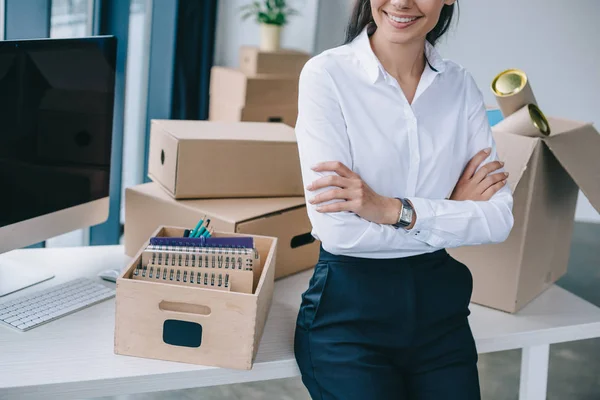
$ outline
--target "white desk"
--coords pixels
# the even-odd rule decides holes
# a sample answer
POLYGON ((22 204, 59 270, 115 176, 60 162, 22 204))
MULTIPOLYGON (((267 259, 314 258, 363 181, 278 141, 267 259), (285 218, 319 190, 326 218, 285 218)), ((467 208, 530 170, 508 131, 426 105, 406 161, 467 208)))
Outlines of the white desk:
MULTIPOLYGON (((105 302, 24 333, 1 327, 0 332, 0 399, 74 399, 189 388, 291 377, 299 374, 293 354, 293 335, 300 296, 307 286, 311 270, 277 282, 272 307, 254 367, 251 371, 238 371, 115 355, 113 351, 114 299, 105 302)), ((558 287, 553 287, 515 316, 473 305, 470 321, 480 353, 524 348, 520 400, 545 400, 549 345, 554 343, 600 337, 600 309, 558 287)), ((22 250, 2 255, 0 261, 9 258, 29 266, 36 265, 40 268, 54 268, 56 279, 18 293, 23 294, 81 276, 94 277, 99 270, 121 267, 127 260, 120 246, 22 250)), ((13 295, 0 300, 8 301, 13 295)))

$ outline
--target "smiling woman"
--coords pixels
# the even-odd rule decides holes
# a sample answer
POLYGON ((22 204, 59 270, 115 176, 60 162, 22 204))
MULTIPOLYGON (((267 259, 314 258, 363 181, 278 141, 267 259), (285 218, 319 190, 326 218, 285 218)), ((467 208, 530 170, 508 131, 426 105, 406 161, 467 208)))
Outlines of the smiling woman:
POLYGON ((357 0, 349 25, 347 43, 314 57, 305 66, 300 77, 296 133, 313 235, 322 242, 321 254, 308 290, 304 293, 296 327, 295 350, 303 381, 314 399, 361 399, 479 400, 477 354, 468 321, 472 281, 468 268, 448 255, 446 248, 504 241, 513 227, 512 198, 491 132, 482 95, 470 74, 459 65, 441 57, 434 46, 452 23, 456 0, 357 0))
MULTIPOLYGON (((405 26, 409 26, 413 23, 409 19, 422 18, 424 15, 410 15, 397 11, 397 8, 388 6, 389 12, 382 10, 383 6, 393 3, 393 1, 381 0, 360 0, 356 2, 347 31, 346 40, 347 44, 357 37, 368 24, 373 23, 379 28, 385 26, 381 22, 384 17, 389 18, 398 22, 397 26, 401 29, 405 26)), ((429 19, 428 24, 421 29, 421 35, 425 34, 427 40, 431 45, 435 45, 437 41, 449 28, 458 4, 455 0, 442 0, 438 1, 431 1, 429 5, 439 8, 439 4, 434 3, 443 3, 443 6, 439 12, 439 18, 429 19)), ((400 33, 390 29, 391 34, 398 34, 400 33)))

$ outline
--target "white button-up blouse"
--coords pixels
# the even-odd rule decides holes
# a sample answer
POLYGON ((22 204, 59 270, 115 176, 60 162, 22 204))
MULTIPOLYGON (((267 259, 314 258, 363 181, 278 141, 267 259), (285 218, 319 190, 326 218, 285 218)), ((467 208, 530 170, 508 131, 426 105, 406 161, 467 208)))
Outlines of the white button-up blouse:
MULTIPOLYGON (((299 112, 296 129, 303 178, 305 186, 324 175, 311 170, 312 165, 326 161, 340 161, 356 173, 377 193, 384 196, 408 198, 414 205, 417 217, 416 225, 409 231, 367 221, 351 212, 319 213, 314 205, 307 204, 314 236, 322 242, 323 248, 331 253, 373 258, 405 257, 445 248, 505 241, 513 225, 512 207, 513 197, 507 184, 488 201, 457 201, 447 200, 468 161, 480 150, 491 147, 491 154, 482 165, 498 159, 482 95, 469 72, 455 63, 441 58, 433 46, 426 44, 425 52, 427 63, 419 83, 413 102, 409 104, 396 80, 386 72, 372 50, 366 30, 351 43, 329 50, 311 59, 301 73, 299 85, 299 112)), ((306 192, 307 200, 327 189, 306 192)))

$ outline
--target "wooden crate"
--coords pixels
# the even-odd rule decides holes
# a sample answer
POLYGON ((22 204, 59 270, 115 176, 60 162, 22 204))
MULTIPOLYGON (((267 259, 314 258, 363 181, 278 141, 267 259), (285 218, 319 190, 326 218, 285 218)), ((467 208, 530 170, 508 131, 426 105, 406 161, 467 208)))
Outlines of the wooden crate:
MULTIPOLYGON (((117 280, 115 335, 115 353, 125 355, 245 370, 251 369, 263 331, 273 294, 277 238, 249 235, 254 237, 255 246, 260 253, 260 267, 255 271, 259 277, 252 294, 231 292, 130 279, 148 242, 140 250, 117 280)), ((174 237, 183 237, 183 228, 161 227, 151 236, 174 237)), ((216 232, 213 236, 249 236, 216 232)))

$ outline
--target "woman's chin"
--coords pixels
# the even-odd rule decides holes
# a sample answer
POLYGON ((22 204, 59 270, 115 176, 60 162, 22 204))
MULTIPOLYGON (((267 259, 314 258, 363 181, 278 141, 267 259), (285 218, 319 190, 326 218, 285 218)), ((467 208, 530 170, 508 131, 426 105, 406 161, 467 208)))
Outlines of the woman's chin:
POLYGON ((382 37, 387 41, 396 44, 406 44, 411 43, 424 37, 416 32, 401 31, 394 29, 390 29, 387 27, 381 30, 382 37))

